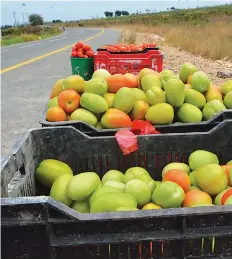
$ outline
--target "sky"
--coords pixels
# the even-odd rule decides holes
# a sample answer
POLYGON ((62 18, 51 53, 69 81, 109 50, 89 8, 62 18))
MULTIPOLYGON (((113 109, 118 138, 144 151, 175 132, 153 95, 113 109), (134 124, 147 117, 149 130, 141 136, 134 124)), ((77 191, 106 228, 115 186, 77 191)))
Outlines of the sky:
POLYGON ((124 0, 112 1, 81 1, 77 0, 73 1, 47 1, 49 0, 37 1, 32 0, 28 1, 17 1, 1 0, 1 25, 14 25, 14 16, 13 12, 15 12, 16 21, 20 24, 24 22, 28 21, 28 15, 35 13, 42 15, 45 21, 50 21, 54 20, 59 19, 63 21, 70 20, 76 20, 87 19, 98 16, 99 17, 104 17, 104 11, 110 11, 114 12, 117 10, 124 10, 130 13, 135 13, 137 9, 139 11, 145 12, 146 9, 153 10, 162 11, 167 10, 167 8, 175 7, 180 9, 185 8, 194 8, 198 6, 208 6, 224 4, 228 3, 232 3, 232 0, 213 1, 207 0, 203 1, 199 0, 188 0, 158 1, 151 0, 149 1, 124 0))

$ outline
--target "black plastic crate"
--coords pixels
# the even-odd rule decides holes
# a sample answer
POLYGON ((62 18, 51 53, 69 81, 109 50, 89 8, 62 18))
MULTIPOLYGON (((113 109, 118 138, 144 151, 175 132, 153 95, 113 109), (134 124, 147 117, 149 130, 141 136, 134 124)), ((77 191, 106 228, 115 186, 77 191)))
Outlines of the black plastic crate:
MULTIPOLYGON (((184 133, 200 131, 201 132, 208 131, 212 125, 214 126, 227 119, 232 119, 232 109, 228 109, 217 114, 214 117, 207 121, 205 121, 198 123, 186 123, 166 125, 157 125, 155 126, 157 130, 158 130, 162 133, 184 133)), ((54 122, 50 122, 46 121, 47 103, 46 106, 44 110, 41 115, 39 122, 42 126, 43 127, 51 127, 72 126, 77 129, 84 133, 89 134, 93 134, 95 133, 100 136, 108 135, 112 135, 114 131, 114 133, 120 129, 98 129, 85 123, 81 121, 72 121, 54 122)))
POLYGON ((138 137, 139 150, 127 156, 123 156, 114 137, 89 137, 72 127, 63 127, 43 128, 30 131, 15 149, 13 153, 2 166, 1 173, 1 187, 2 197, 9 197, 1 199, 2 219, 2 258, 7 259, 19 258, 84 259, 88 258, 117 259, 160 259, 173 259, 186 258, 190 259, 217 258, 232 258, 232 206, 222 206, 168 209, 141 211, 86 214, 78 213, 66 206, 46 196, 28 197, 20 197, 38 195, 40 187, 35 183, 34 172, 41 161, 48 158, 54 158, 65 162, 70 165, 74 172, 94 171, 98 173, 101 178, 107 170, 114 168, 124 171, 131 166, 143 166, 148 170, 153 178, 160 179, 163 166, 172 161, 181 161, 186 162, 190 153, 198 149, 204 149, 216 153, 223 164, 232 158, 232 120, 226 120, 216 126, 208 132, 182 134, 150 135, 138 137), (202 238, 204 238, 204 243, 202 246, 202 238), (214 250, 211 249, 214 242, 214 250))

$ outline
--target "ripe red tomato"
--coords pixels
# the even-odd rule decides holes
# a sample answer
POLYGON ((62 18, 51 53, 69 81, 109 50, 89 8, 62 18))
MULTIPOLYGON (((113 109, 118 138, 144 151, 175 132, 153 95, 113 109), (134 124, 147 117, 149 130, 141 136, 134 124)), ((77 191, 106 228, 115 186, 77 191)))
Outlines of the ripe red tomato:
POLYGON ((82 48, 83 47, 83 43, 81 42, 77 42, 75 46, 78 48, 82 48))
POLYGON ((83 48, 83 50, 87 51, 91 49, 91 48, 88 44, 84 44, 82 48, 83 48))
POLYGON ((83 53, 79 51, 77 53, 77 57, 82 58, 84 57, 83 53))
POLYGON ((138 50, 137 46, 135 45, 131 45, 130 47, 130 51, 133 52, 137 52, 138 50))
POLYGON ((127 52, 128 50, 126 46, 121 46, 119 49, 120 52, 127 52))
POLYGON ((118 52, 118 49, 114 47, 110 47, 107 49, 111 52, 118 52))
POLYGON ((86 51, 86 55, 89 57, 94 57, 94 55, 93 51, 89 50, 90 51, 86 51))
POLYGON ((72 55, 70 56, 75 57, 77 57, 78 53, 77 55, 77 51, 72 51, 72 55))

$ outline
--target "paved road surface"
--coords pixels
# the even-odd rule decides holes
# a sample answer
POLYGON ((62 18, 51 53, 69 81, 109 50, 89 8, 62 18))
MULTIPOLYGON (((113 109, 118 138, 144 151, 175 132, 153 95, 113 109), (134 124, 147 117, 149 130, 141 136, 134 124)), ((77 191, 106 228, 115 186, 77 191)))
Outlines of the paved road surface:
POLYGON ((9 154, 16 140, 30 128, 41 127, 38 121, 47 101, 53 85, 56 80, 71 75, 71 68, 69 58, 71 47, 64 50, 27 64, 24 61, 33 60, 39 56, 43 56, 51 52, 73 44, 79 40, 84 40, 90 38, 88 42, 95 51, 101 45, 109 43, 116 43, 120 35, 119 31, 107 29, 105 29, 103 34, 101 29, 78 29, 68 29, 64 34, 44 40, 33 42, 13 45, 1 48, 1 56, 2 60, 1 67, 4 73, 1 74, 1 135, 2 145, 1 154, 5 156, 9 154), (21 63, 21 66, 6 72, 3 70, 21 63), (91 37, 101 34, 94 38, 91 37))

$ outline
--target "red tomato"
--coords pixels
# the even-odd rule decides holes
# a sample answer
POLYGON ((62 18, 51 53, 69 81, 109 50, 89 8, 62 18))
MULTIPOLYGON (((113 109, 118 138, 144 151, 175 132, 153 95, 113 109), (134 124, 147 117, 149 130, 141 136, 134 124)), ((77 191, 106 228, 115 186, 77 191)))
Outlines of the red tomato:
POLYGON ((86 55, 84 55, 84 58, 88 58, 88 56, 86 55))
POLYGON ((134 45, 130 47, 130 51, 133 52, 137 52, 138 50, 137 46, 134 45))
POLYGON ((91 51, 87 51, 86 54, 88 57, 94 57, 94 55, 93 51, 89 50, 91 51))
POLYGON ((77 57, 82 58, 84 57, 83 53, 79 51, 77 53, 77 57))
POLYGON ((118 49, 113 47, 109 47, 108 50, 111 52, 118 52, 118 49))
POLYGON ((78 48, 82 48, 83 47, 83 43, 81 42, 77 42, 75 46, 78 48))
POLYGON ((77 55, 77 51, 72 51, 72 57, 77 57, 78 53, 77 55))
POLYGON ((127 52, 128 50, 126 46, 121 46, 119 49, 120 52, 127 52))
POLYGON ((88 44, 84 44, 82 48, 83 48, 84 51, 87 51, 91 49, 91 48, 88 44))

